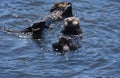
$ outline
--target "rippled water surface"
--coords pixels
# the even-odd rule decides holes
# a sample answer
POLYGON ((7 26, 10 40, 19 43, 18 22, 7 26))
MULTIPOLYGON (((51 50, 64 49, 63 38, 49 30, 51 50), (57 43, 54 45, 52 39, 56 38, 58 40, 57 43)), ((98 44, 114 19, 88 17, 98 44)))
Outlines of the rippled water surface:
MULTIPOLYGON (((58 39, 59 35, 60 35, 58 30, 60 29, 63 24, 62 21, 51 24, 54 26, 54 30, 51 32, 47 30, 43 36, 43 39, 39 41, 16 36, 0 31, 0 78, 94 78, 99 77, 108 78, 106 77, 113 78, 120 78, 120 1, 118 0, 66 0, 73 3, 73 11, 76 16, 80 18, 81 22, 81 27, 83 31, 83 38, 81 41, 81 48, 77 49, 79 50, 75 52, 69 52, 64 55, 60 55, 53 51, 51 45, 54 42, 58 39)), ((3 27, 7 27, 16 30, 21 30, 29 26, 33 23, 49 13, 49 11, 53 3, 61 1, 59 0, 1 0, 0 9, 0 26, 3 27)))

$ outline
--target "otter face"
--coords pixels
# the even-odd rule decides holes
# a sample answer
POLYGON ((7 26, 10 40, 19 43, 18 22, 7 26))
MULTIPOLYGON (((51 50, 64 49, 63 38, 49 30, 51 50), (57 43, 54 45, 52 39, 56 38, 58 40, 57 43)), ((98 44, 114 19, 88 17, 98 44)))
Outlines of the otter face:
POLYGON ((79 37, 82 33, 82 31, 79 24, 80 23, 79 18, 75 17, 69 17, 65 19, 64 20, 64 26, 61 31, 61 33, 63 33, 65 35, 79 35, 79 37))
POLYGON ((72 28, 77 27, 79 28, 79 19, 76 17, 68 17, 70 18, 66 18, 64 21, 64 26, 67 27, 74 27, 72 28))
POLYGON ((57 42, 52 45, 54 49, 54 50, 59 51, 68 52, 66 51, 75 50, 78 48, 73 44, 72 43, 72 38, 70 37, 60 37, 58 42, 57 42))
POLYGON ((73 16, 72 15, 72 4, 69 2, 57 2, 59 3, 55 3, 52 7, 50 11, 51 12, 58 11, 62 11, 62 13, 63 11, 62 16, 67 17, 73 16))

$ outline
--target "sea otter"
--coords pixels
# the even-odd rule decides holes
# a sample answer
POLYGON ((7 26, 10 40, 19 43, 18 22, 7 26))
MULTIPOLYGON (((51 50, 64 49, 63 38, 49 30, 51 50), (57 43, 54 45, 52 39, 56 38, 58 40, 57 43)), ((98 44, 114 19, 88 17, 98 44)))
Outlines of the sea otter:
POLYGON ((64 20, 64 25, 61 31, 61 33, 63 33, 65 35, 70 35, 68 36, 73 35, 77 35, 81 37, 82 37, 82 31, 79 24, 80 24, 79 18, 75 17, 69 17, 65 19, 64 20))
POLYGON ((57 2, 59 3, 55 3, 52 7, 50 11, 50 14, 47 16, 43 17, 40 21, 35 23, 31 26, 27 28, 26 28, 23 30, 19 32, 24 33, 32 32, 32 35, 34 39, 37 39, 41 37, 38 37, 42 35, 40 34, 44 28, 49 28, 50 24, 58 20, 61 20, 65 18, 73 16, 72 11, 72 4, 69 2, 57 2))
POLYGON ((78 48, 79 46, 80 48, 80 41, 82 37, 82 31, 79 24, 80 24, 80 22, 78 18, 76 17, 69 17, 65 19, 64 20, 64 26, 62 28, 61 32, 64 36, 65 37, 60 37, 58 42, 54 43, 53 42, 53 46, 52 44, 54 50, 66 52, 67 51, 73 50, 77 50, 78 48))
POLYGON ((50 13, 54 12, 55 11, 62 11, 63 12, 62 15, 64 17, 69 17, 73 16, 72 9, 72 3, 68 2, 57 2, 59 3, 55 3, 52 7, 50 11, 50 13))
POLYGON ((2 27, 0 27, 0 31, 1 30, 8 33, 20 35, 20 34, 25 35, 23 34, 27 35, 27 34, 32 36, 33 39, 37 39, 41 38, 42 31, 46 28, 50 28, 50 24, 55 22, 56 21, 65 19, 65 18, 73 16, 72 9, 72 3, 68 2, 60 2, 56 3, 52 6, 50 10, 50 14, 42 18, 37 22, 33 23, 31 26, 26 28, 22 30, 12 30, 8 28, 2 27))
POLYGON ((52 48, 53 46, 53 50, 61 52, 66 52, 72 50, 76 50, 78 48, 73 42, 72 38, 70 37, 64 36, 62 36, 60 37, 58 42, 53 43, 52 48))

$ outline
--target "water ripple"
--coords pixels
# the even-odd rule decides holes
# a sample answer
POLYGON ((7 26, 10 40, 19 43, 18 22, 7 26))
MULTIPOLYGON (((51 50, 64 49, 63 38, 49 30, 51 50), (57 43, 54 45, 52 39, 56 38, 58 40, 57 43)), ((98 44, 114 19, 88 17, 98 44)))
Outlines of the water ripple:
MULTIPOLYGON (((80 18, 81 22, 81 27, 83 31, 83 38, 81 41, 81 48, 80 48, 75 52, 72 51, 67 53, 64 55, 57 54, 56 52, 52 50, 52 43, 53 43, 58 40, 58 38, 61 34, 60 35, 60 30, 63 25, 62 21, 51 24, 55 28, 51 31, 47 30, 43 33, 43 39, 38 41, 37 40, 27 39, 23 37, 25 36, 20 37, 5 33, 0 31, 0 71, 1 69, 0 77, 3 78, 17 78, 15 77, 22 78, 40 78, 38 77, 45 78, 57 78, 55 77, 62 78, 97 78, 119 78, 120 68, 120 30, 120 21, 120 9, 120 1, 118 0, 68 0, 66 1, 71 1, 73 4, 73 11, 76 16, 80 18)), ((51 7, 53 3, 61 1, 59 0, 24 0, 26 1, 20 0, 3 0, 1 1, 0 10, 1 11, 0 18, 0 27, 6 27, 17 30, 18 29, 23 29, 29 26, 37 20, 39 21, 40 18, 48 14, 49 14, 50 7, 51 7)), ((60 0, 63 1, 65 0, 60 0)))

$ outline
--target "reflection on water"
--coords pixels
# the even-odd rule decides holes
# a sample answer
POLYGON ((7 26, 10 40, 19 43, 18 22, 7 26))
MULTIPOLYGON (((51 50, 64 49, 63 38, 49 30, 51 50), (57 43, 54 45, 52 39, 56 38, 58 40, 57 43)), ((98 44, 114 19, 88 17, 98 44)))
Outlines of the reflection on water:
MULTIPOLYGON (((40 78, 38 77, 45 78, 52 78, 56 77, 61 78, 93 78, 100 77, 107 78, 105 77, 116 78, 120 78, 119 73, 120 75, 120 30, 120 13, 120 1, 118 0, 68 0, 66 1, 71 1, 73 4, 73 10, 74 14, 80 18, 81 22, 81 27, 83 30, 83 36, 84 36, 81 42, 81 46, 82 46, 78 51, 74 52, 70 52, 63 55, 55 54, 57 53, 52 50, 51 44, 57 40, 60 34, 60 29, 62 25, 62 21, 51 25, 55 26, 54 27, 54 30, 50 31, 46 30, 43 39, 38 41, 35 41, 31 39, 20 38, 0 31, 0 70, 1 70, 0 74, 0 78, 40 78)), ((44 16, 48 14, 51 6, 54 2, 59 2, 59 0, 28 0, 22 1, 24 0, 3 0, 1 1, 0 10, 0 27, 7 27, 13 29, 18 29, 20 30, 25 28, 29 26, 37 20, 44 16)), ((63 1, 65 0, 60 0, 63 1)))

